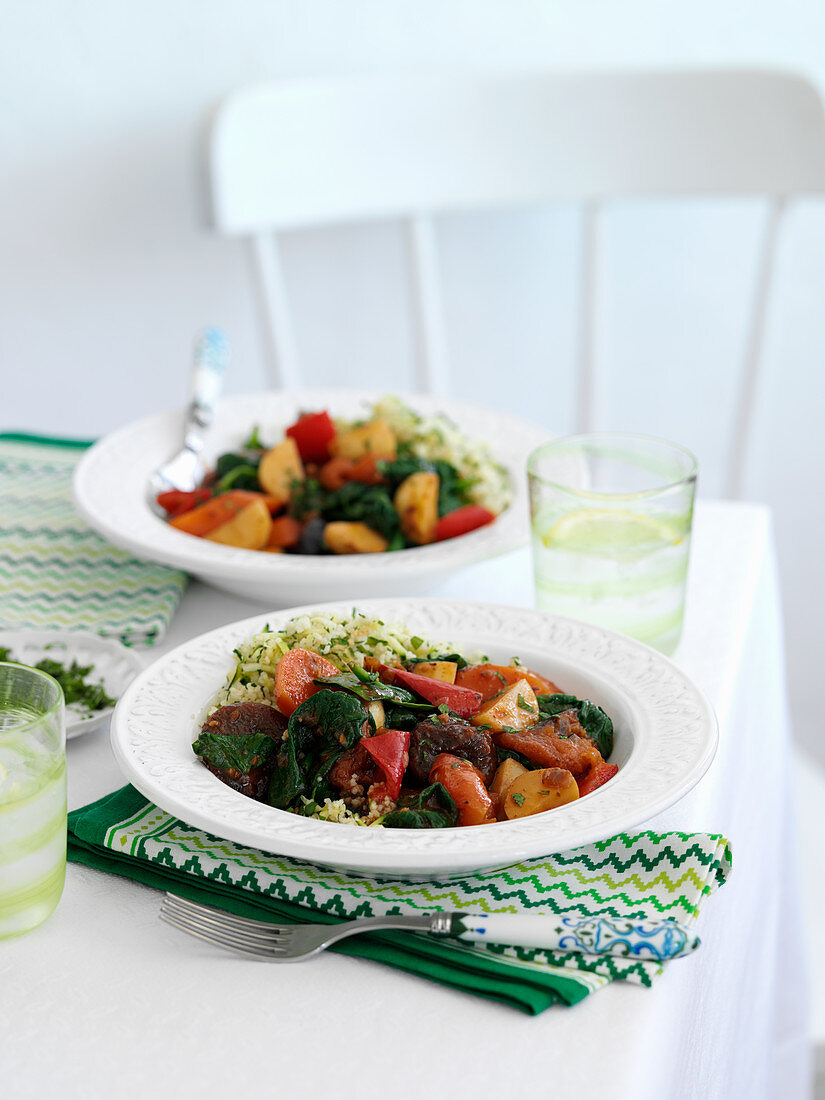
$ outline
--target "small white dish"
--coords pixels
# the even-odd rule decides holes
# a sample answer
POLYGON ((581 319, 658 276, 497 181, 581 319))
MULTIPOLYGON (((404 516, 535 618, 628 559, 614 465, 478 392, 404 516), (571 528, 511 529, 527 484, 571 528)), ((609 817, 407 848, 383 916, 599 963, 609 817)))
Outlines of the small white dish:
MULTIPOLYGON (((68 666, 75 660, 81 665, 94 665, 86 680, 94 684, 102 683, 107 694, 117 701, 145 665, 138 655, 115 640, 105 638, 90 632, 76 631, 50 631, 0 630, 0 647, 6 647, 11 651, 9 660, 32 666, 47 658, 68 666)), ((66 707, 66 737, 70 739, 99 728, 110 720, 114 707, 91 711, 76 702, 66 707)))
POLYGON ((244 620, 199 636, 158 659, 131 684, 115 709, 111 730, 113 752, 123 773, 148 799, 190 824, 236 842, 315 863, 380 875, 426 877, 497 867, 591 843, 640 826, 684 796, 705 773, 717 748, 717 726, 713 711, 701 692, 671 661, 645 645, 596 626, 527 609, 491 604, 442 600, 388 599, 357 601, 359 610, 388 622, 398 621, 433 641, 453 643, 469 652, 483 650, 494 662, 507 663, 513 655, 569 692, 601 704, 614 721, 615 745, 610 760, 619 765, 619 773, 599 790, 560 808, 523 819, 464 828, 421 830, 367 828, 304 818, 252 800, 223 784, 197 760, 192 749, 207 707, 235 664, 233 649, 266 624, 277 630, 292 616, 309 610, 351 612, 353 601, 290 609, 244 620))
MULTIPOLYGON (((238 595, 282 606, 318 600, 419 593, 471 564, 505 553, 526 544, 530 532, 525 463, 532 449, 551 438, 547 431, 516 417, 451 400, 415 395, 402 395, 405 402, 422 413, 444 412, 469 437, 485 441, 509 472, 515 494, 509 507, 491 524, 463 536, 431 545, 383 554, 313 556, 265 553, 224 546, 177 531, 157 515, 150 504, 150 475, 180 447, 182 412, 165 412, 130 425, 103 438, 85 453, 74 473, 73 491, 76 508, 91 527, 111 542, 142 558, 186 570, 208 583, 238 595)), ((319 390, 275 391, 231 397, 219 403, 208 437, 207 463, 212 462, 224 451, 237 449, 256 423, 265 439, 278 439, 301 411, 328 409, 334 417, 363 417, 368 404, 380 399, 387 391, 319 390)))

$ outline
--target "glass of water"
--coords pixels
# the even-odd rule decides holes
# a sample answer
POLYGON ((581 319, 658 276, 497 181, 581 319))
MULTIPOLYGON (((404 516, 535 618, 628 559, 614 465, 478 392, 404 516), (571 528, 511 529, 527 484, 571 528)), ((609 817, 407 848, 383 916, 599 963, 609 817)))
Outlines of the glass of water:
POLYGON ((528 459, 533 554, 537 605, 541 609, 595 623, 631 636, 671 655, 681 635, 697 469, 696 458, 683 447, 653 437, 614 433, 593 433, 562 438, 540 446, 528 459))
POLYGON ((65 878, 67 821, 64 696, 59 684, 44 672, 17 664, 0 663, 0 939, 32 930, 52 913, 61 897, 65 878))

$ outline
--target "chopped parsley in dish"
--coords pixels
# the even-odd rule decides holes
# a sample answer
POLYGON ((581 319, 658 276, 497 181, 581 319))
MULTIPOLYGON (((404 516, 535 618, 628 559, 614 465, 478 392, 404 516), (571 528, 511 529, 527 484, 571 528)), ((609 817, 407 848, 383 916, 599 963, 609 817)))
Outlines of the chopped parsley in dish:
MULTIPOLYGON (((75 659, 67 666, 48 657, 31 666, 53 677, 60 684, 67 705, 76 704, 90 711, 98 711, 114 706, 116 701, 107 694, 102 683, 92 683, 87 679, 94 671, 94 665, 80 665, 75 659)), ((9 648, 0 646, 0 661, 16 661, 9 648)))

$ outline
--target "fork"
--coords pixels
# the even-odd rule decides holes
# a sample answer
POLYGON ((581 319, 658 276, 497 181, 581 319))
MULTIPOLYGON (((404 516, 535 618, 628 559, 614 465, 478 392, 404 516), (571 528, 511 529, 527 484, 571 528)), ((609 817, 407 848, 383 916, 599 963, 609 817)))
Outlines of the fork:
POLYGON ((150 482, 152 497, 171 489, 187 491, 195 489, 207 471, 201 457, 204 440, 203 433, 211 425, 215 404, 220 392, 229 357, 228 341, 222 330, 210 326, 201 332, 195 344, 190 390, 190 401, 185 414, 183 448, 151 474, 150 482))
POLYGON ((315 955, 343 938, 363 932, 383 930, 406 930, 469 942, 488 942, 547 949, 570 950, 598 955, 611 954, 657 961, 685 956, 699 946, 701 940, 688 929, 674 921, 579 919, 555 915, 515 914, 478 914, 451 912, 361 918, 333 925, 281 925, 245 918, 168 893, 161 906, 160 918, 174 927, 216 945, 239 953, 274 962, 296 961, 315 955))

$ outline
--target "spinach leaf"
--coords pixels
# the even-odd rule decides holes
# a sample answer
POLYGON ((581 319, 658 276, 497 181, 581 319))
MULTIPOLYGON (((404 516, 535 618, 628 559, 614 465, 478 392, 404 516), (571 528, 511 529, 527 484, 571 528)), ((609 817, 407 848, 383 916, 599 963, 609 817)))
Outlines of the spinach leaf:
POLYGON ((308 728, 317 734, 320 744, 335 749, 352 747, 362 734, 362 727, 369 717, 361 703, 346 692, 323 689, 312 696, 299 706, 290 717, 288 727, 290 733, 299 726, 308 728))
POLYGON ((350 672, 342 673, 333 676, 316 678, 313 682, 322 687, 327 685, 342 688, 366 702, 380 701, 384 703, 394 704, 399 707, 416 711, 431 711, 435 708, 430 703, 420 702, 413 692, 403 687, 383 683, 377 674, 368 672, 358 666, 353 666, 350 672))
POLYGON ((400 530, 399 518, 386 487, 368 485, 354 480, 345 484, 342 488, 328 494, 322 510, 325 519, 335 521, 362 522, 390 541, 400 530))
POLYGON ((601 707, 589 700, 581 700, 574 696, 561 693, 537 696, 541 718, 548 718, 567 710, 576 710, 581 724, 590 738, 594 741, 603 758, 607 760, 613 751, 614 733, 612 720, 601 707))
POLYGON ((406 704, 419 705, 414 694, 405 688, 385 684, 379 680, 377 676, 352 672, 326 677, 316 678, 314 683, 322 687, 327 686, 331 687, 336 686, 346 690, 366 702, 379 701, 387 701, 402 705, 406 704))
POLYGON ((460 477, 458 470, 451 464, 442 460, 429 460, 410 456, 398 457, 395 461, 379 463, 379 468, 390 483, 393 493, 403 480, 417 472, 436 472, 439 477, 439 490, 438 515, 442 516, 470 502, 467 491, 472 483, 460 477))
POLYGON ((326 778, 330 769, 345 750, 352 747, 360 737, 365 723, 374 732, 374 723, 359 700, 344 692, 324 688, 295 709, 289 720, 286 739, 280 742, 268 794, 269 803, 285 810, 302 794, 321 800, 332 792, 326 778))
POLYGON ((412 731, 417 724, 427 716, 424 711, 434 714, 436 709, 430 704, 409 704, 405 706, 390 704, 384 704, 385 714, 385 725, 387 729, 406 730, 412 731))
POLYGON ((323 513, 327 501, 330 495, 321 485, 317 479, 307 478, 302 482, 293 485, 288 508, 289 515, 300 520, 311 513, 323 513))
POLYGON ((306 792, 309 781, 309 774, 313 761, 313 752, 315 736, 312 729, 299 723, 292 729, 291 720, 286 739, 279 744, 267 797, 270 804, 278 808, 285 809, 301 794, 306 792))
POLYGON ((231 488, 255 491, 259 491, 260 487, 258 482, 257 471, 260 460, 243 454, 233 453, 225 453, 218 458, 215 469, 215 491, 219 493, 231 488))
POLYGON ((536 766, 534 762, 532 762, 525 756, 517 751, 504 748, 500 746, 496 745, 496 752, 498 757, 499 763, 506 759, 512 759, 521 764, 529 770, 535 770, 536 766))
POLYGON ((262 733, 236 734, 218 734, 208 731, 199 735, 192 747, 197 756, 219 769, 246 774, 254 767, 263 766, 275 753, 278 744, 270 735, 262 733))
POLYGON ((424 662, 435 662, 435 661, 456 663, 459 669, 468 667, 469 662, 459 654, 455 653, 441 654, 431 657, 410 659, 406 662, 410 669, 415 665, 424 662))
POLYGON ((408 801, 383 817, 380 822, 384 827, 395 828, 442 828, 455 826, 458 819, 458 812, 454 800, 441 783, 434 783, 420 792, 408 801))
POLYGON ((231 489, 239 489, 253 491, 261 491, 256 466, 245 464, 236 467, 231 470, 214 485, 215 491, 218 495, 231 489))

